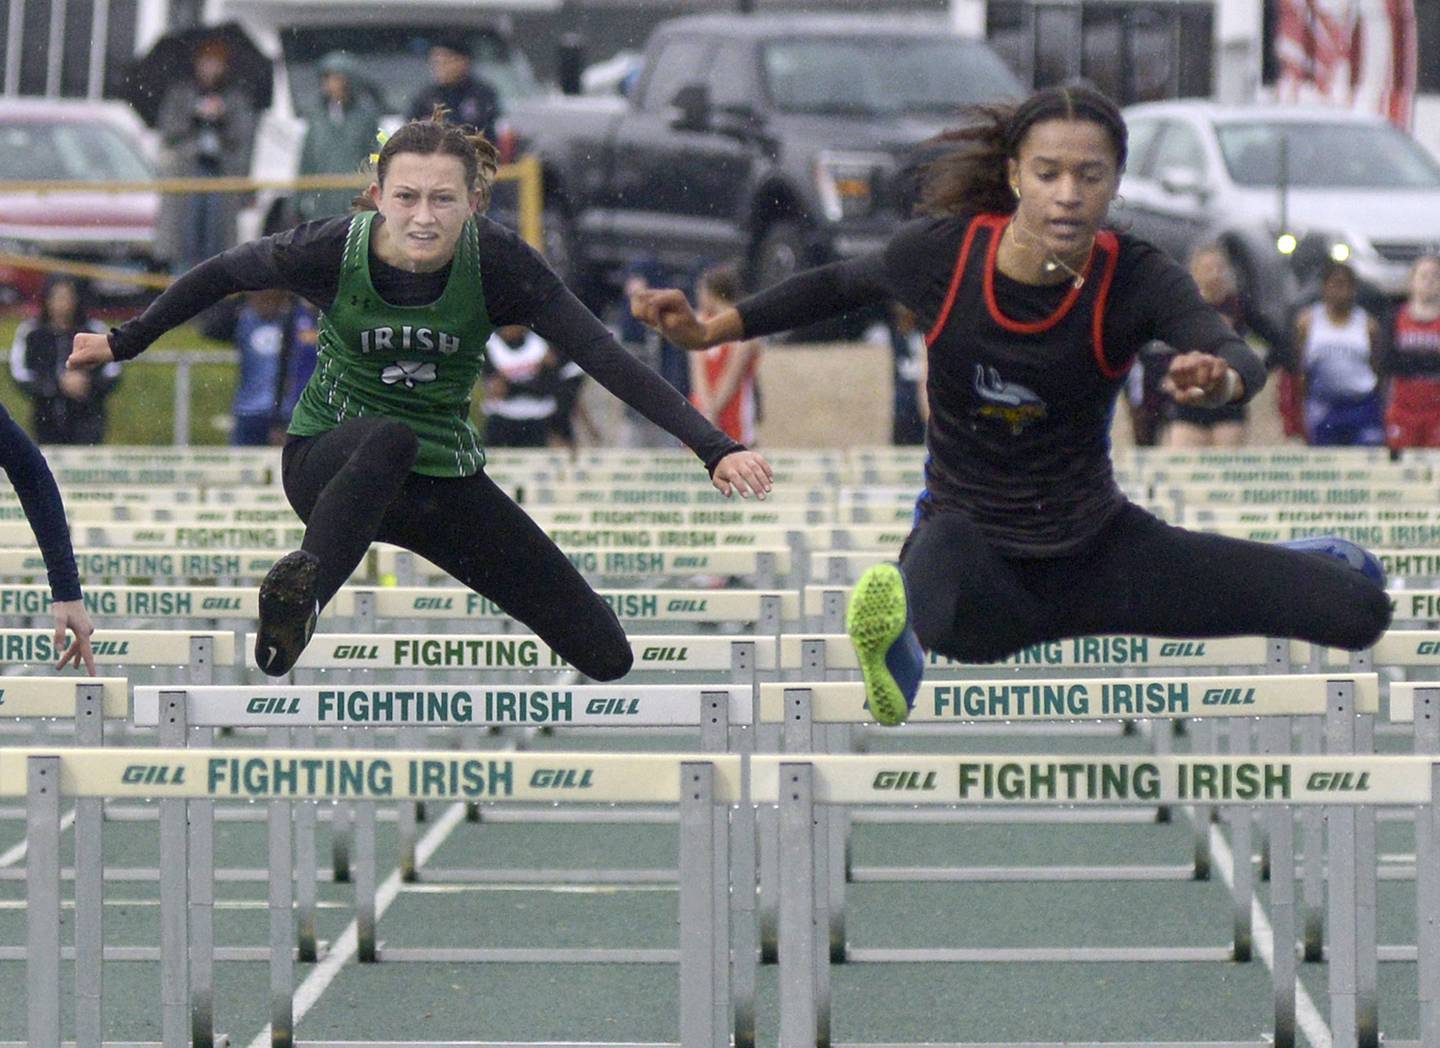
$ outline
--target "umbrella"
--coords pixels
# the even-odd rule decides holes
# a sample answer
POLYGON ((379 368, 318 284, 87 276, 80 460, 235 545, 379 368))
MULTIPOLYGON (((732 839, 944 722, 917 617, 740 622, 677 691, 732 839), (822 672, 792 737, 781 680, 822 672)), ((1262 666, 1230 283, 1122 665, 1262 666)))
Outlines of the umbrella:
POLYGON ((234 22, 211 26, 196 26, 172 32, 158 39, 149 52, 130 67, 123 78, 120 91, 149 126, 155 126, 164 92, 169 85, 192 75, 194 53, 198 45, 215 40, 226 47, 228 62, 228 77, 249 93, 257 109, 267 109, 271 103, 273 90, 271 61, 261 52, 241 26, 234 22))

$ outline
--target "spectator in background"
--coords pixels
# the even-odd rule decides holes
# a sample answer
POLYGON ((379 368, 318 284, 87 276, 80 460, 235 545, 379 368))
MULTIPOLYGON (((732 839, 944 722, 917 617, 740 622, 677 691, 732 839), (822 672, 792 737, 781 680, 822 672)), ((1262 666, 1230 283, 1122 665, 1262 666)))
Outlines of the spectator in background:
MULTIPOLYGON (((756 403, 755 377, 759 367, 762 344, 757 338, 742 341, 722 343, 701 351, 690 353, 691 401, 700 413, 734 440, 749 445, 755 444, 756 403)), ((704 270, 697 284, 698 316, 703 320, 716 316, 739 300, 740 286, 738 271, 732 266, 719 266, 704 270)))
POLYGON ((1417 259, 1411 269, 1407 298, 1394 317, 1391 332, 1381 359, 1381 377, 1390 381, 1389 400, 1386 415, 1386 442, 1395 458, 1403 447, 1440 447, 1440 255, 1426 255, 1417 259))
POLYGON ((896 301, 888 309, 885 322, 876 324, 866 332, 865 341, 888 348, 892 357, 893 395, 892 444, 899 446, 923 445, 928 411, 925 388, 927 368, 927 350, 923 332, 919 330, 914 313, 896 301))
POLYGON ((452 33, 437 37, 429 49, 429 65, 434 82, 419 93, 412 101, 408 116, 410 120, 428 120, 438 105, 447 109, 449 122, 474 127, 492 143, 496 141, 496 123, 501 114, 498 93, 489 82, 473 73, 471 43, 462 33, 452 33))
POLYGON ((119 364, 109 364, 91 373, 77 373, 64 368, 76 332, 105 332, 105 326, 89 319, 88 308, 82 284, 70 275, 53 275, 44 282, 38 318, 22 322, 16 329, 10 359, 12 378, 33 403, 32 430, 38 443, 95 445, 103 442, 106 427, 105 400, 119 381, 119 364))
MULTIPOLYGON (((1270 346, 1266 364, 1272 369, 1287 358, 1286 338, 1253 304, 1239 286, 1227 252, 1218 242, 1199 245, 1191 254, 1188 267, 1204 301, 1215 309, 1243 339, 1253 331, 1270 346)), ((1248 409, 1245 404, 1236 403, 1210 408, 1181 404, 1167 396, 1164 403, 1164 416, 1167 422, 1162 439, 1164 446, 1180 448, 1237 447, 1244 443, 1248 409)))
POLYGON ((315 366, 317 346, 316 316, 312 308, 297 296, 283 290, 270 289, 247 293, 235 320, 234 341, 239 354, 240 370, 232 406, 233 424, 230 443, 235 446, 282 445, 292 409, 315 366))
MULTIPOLYGON (((316 103, 306 114, 307 128, 303 143, 299 170, 301 175, 336 174, 356 175, 365 159, 374 151, 380 113, 373 88, 363 77, 354 59, 346 53, 337 51, 325 55, 320 62, 321 94, 316 103)), ((345 213, 357 191, 358 187, 301 192, 298 201, 299 218, 304 221, 345 213)))
POLYGON ((1297 380, 1301 386, 1307 436, 1311 445, 1381 445, 1385 438, 1382 395, 1377 374, 1380 334, 1379 322, 1357 304, 1357 279, 1350 265, 1330 260, 1322 271, 1321 299, 1296 317, 1297 380))
MULTIPOLYGON (((213 39, 202 43, 195 49, 193 77, 170 86, 162 101, 157 125, 164 149, 163 174, 175 177, 245 176, 249 171, 256 116, 253 103, 244 89, 228 80, 228 49, 222 41, 213 39)), ((157 252, 172 261, 177 272, 186 270, 235 244, 235 219, 241 205, 241 193, 165 193, 157 228, 157 252)))
POLYGON ((599 430, 589 415, 580 399, 586 376, 584 370, 563 354, 552 348, 549 354, 549 361, 555 372, 555 389, 556 409, 550 420, 547 431, 547 445, 554 447, 562 447, 574 451, 577 446, 575 430, 575 419, 579 420, 592 440, 598 442, 600 438, 599 430))
POLYGON ((544 447, 557 410, 558 360, 544 339, 521 325, 507 325, 496 330, 488 339, 482 369, 485 380, 485 444, 492 447, 544 447))

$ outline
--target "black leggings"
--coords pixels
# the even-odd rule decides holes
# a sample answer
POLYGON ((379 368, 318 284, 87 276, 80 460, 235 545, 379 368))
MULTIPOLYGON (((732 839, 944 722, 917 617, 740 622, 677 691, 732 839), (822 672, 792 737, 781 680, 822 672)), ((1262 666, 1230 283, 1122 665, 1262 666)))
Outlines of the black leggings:
POLYGON ((1045 559, 1007 558, 997 554, 970 519, 955 513, 934 513, 911 534, 900 555, 911 619, 922 646, 962 662, 993 662, 1033 644, 1086 634, 1131 633, 1188 638, 1245 635, 1295 638, 1327 646, 1355 650, 1370 646, 1390 623, 1391 607, 1384 590, 1332 558, 1259 543, 1188 531, 1167 524, 1129 503, 1077 554, 1045 559))
POLYGON ((410 472, 418 452, 418 439, 406 424, 385 418, 365 417, 350 420, 321 436, 291 438, 283 450, 282 473, 286 496, 307 527, 302 548, 320 559, 319 597, 323 607, 354 572, 374 540, 400 546, 424 557, 525 624, 566 661, 591 678, 608 682, 629 671, 633 655, 619 620, 539 526, 483 473, 461 478, 436 478, 410 472))

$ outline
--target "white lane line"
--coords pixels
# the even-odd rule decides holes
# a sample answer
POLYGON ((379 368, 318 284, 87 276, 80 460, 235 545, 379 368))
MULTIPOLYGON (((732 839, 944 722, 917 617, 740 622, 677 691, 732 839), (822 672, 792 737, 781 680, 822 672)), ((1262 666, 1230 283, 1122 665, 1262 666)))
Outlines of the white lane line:
MULTIPOLYGON (((19 863, 25 856, 28 850, 28 840, 22 840, 0 855, 0 869, 19 863)), ((76 813, 74 807, 61 818, 59 825, 59 832, 63 833, 73 825, 76 813)))
MULTIPOLYGON (((293 1023, 296 1028, 358 950, 358 924, 353 920, 293 996, 293 1023)), ((464 818, 465 804, 452 804, 416 845, 416 866, 423 866, 464 818)), ((399 894, 402 886, 399 869, 390 874, 376 892, 376 925, 389 906, 399 894)), ((249 1044, 249 1048, 268 1048, 271 1040, 271 1029, 268 1023, 249 1044)))
MULTIPOLYGON (((1295 989, 1296 1019, 1300 1031, 1313 1048, 1333 1048, 1333 1035, 1297 975, 1295 989)), ((1258 953, 1267 970, 1274 972, 1273 931, 1257 897, 1252 897, 1251 907, 1252 939, 1258 953)), ((1233 892, 1234 886, 1234 857, 1219 827, 1212 824, 1209 833, 1211 851, 1226 887, 1233 892)), ((1193 810, 1186 808, 1187 814, 1194 820, 1193 810)))

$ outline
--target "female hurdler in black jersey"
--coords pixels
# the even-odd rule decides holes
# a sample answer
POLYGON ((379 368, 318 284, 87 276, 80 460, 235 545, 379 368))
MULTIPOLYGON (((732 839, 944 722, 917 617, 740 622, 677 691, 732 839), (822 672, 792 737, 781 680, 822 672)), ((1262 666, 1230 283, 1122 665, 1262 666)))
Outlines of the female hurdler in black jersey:
POLYGON ((1216 405, 1249 400, 1265 382, 1262 362, 1201 297, 1185 270, 1142 241, 1101 228, 1126 158, 1126 128, 1115 105, 1091 88, 1044 89, 1016 107, 982 107, 969 127, 946 135, 956 150, 927 169, 922 218, 901 227, 882 252, 804 272, 702 323, 676 290, 643 292, 631 299, 635 315, 688 349, 800 327, 859 306, 896 299, 916 313, 928 333, 930 417, 925 489, 899 564, 873 567, 855 587, 847 617, 875 719, 893 724, 905 719, 922 675, 923 647, 962 661, 994 661, 1032 644, 1081 634, 1130 632, 1182 637, 1237 635, 1287 636, 1354 650, 1372 644, 1391 618, 1379 562, 1355 545, 1330 539, 1291 544, 1307 552, 1185 531, 1165 524, 1124 499, 1112 476, 1108 436, 1117 393, 1139 347, 1157 338, 1182 351, 1169 364, 1165 387, 1183 405, 1216 405))
POLYGON ((494 147, 438 119, 408 123, 389 138, 375 160, 375 181, 367 192, 374 209, 313 223, 224 252, 181 277, 139 317, 106 335, 77 335, 68 366, 85 368, 134 357, 165 331, 233 292, 284 287, 321 307, 318 364, 293 414, 281 463, 286 496, 307 526, 302 548, 279 560, 262 583, 255 660, 269 676, 289 671, 310 638, 319 610, 350 576, 373 541, 392 543, 421 554, 531 628, 566 661, 594 679, 609 680, 627 673, 633 657, 617 618, 542 530, 483 473, 484 453, 467 413, 492 329, 512 323, 532 328, 633 407, 697 452, 721 493, 765 496, 772 481, 769 464, 713 427, 662 379, 625 352, 527 244, 480 214, 496 171, 494 147))

